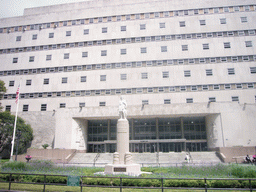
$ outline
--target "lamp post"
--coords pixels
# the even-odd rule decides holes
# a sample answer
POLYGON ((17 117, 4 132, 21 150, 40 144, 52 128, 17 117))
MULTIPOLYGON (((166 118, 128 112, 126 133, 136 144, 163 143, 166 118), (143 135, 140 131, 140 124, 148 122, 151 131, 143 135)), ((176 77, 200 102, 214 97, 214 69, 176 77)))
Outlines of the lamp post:
POLYGON ((16 152, 15 161, 17 161, 17 156, 18 152, 19 142, 21 135, 21 131, 17 131, 17 139, 16 152))

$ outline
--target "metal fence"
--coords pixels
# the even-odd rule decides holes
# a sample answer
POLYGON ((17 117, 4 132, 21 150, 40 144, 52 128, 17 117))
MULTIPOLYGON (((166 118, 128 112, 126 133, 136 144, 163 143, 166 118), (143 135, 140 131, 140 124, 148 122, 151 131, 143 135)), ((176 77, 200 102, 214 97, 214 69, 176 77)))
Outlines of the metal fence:
MULTIPOLYGON (((122 192, 122 189, 128 188, 133 189, 159 189, 163 192, 165 189, 196 190, 203 190, 207 192, 207 190, 225 190, 248 191, 256 191, 256 183, 252 186, 252 181, 256 181, 256 179, 251 179, 229 178, 152 178, 130 177, 108 177, 88 176, 79 176, 79 181, 77 186, 79 186, 81 192, 87 187, 110 188, 118 188, 122 192), (207 183, 212 180, 216 180, 241 181, 247 181, 249 185, 243 188, 220 188, 222 187, 217 188, 213 188, 209 187, 207 183), (201 181, 201 186, 197 187, 189 187, 183 186, 167 187, 166 182, 174 179, 177 183, 178 180, 188 180, 201 181), (87 184, 83 183, 83 178, 104 179, 114 179, 117 181, 115 185, 95 185, 87 184), (129 186, 123 182, 130 179, 141 180, 152 180, 148 182, 157 181, 159 182, 159 186, 129 186)), ((46 186, 48 185, 63 186, 67 186, 67 183, 57 183, 47 182, 47 178, 55 176, 64 177, 68 180, 69 175, 58 175, 38 174, 34 174, 12 173, 0 173, 0 175, 5 175, 8 180, 7 182, 0 178, 0 183, 9 183, 9 190, 11 190, 11 185, 14 183, 23 184, 42 185, 42 191, 45 192, 46 190, 46 186), (23 182, 15 180, 15 176, 22 176, 20 175, 27 176, 39 176, 43 177, 43 181, 37 182, 23 182)))

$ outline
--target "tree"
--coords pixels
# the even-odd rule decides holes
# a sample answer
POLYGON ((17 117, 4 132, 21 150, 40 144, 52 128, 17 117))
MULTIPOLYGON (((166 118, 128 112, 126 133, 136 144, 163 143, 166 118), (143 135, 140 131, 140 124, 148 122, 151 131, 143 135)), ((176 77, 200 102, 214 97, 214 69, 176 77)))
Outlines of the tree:
MULTIPOLYGON (((6 91, 5 83, 1 80, 0 81, 0 101, 2 99, 3 95, 6 91)), ((0 102, 0 111, 2 109, 1 104, 0 102)))
MULTIPOLYGON (((0 112, 0 153, 4 152, 10 154, 12 138, 13 138, 13 132, 14 128, 15 116, 11 115, 9 111, 3 111, 5 112, 0 112)), ((25 152, 28 147, 30 147, 31 143, 33 139, 33 131, 30 125, 25 123, 25 122, 22 118, 18 117, 17 119, 16 132, 21 131, 21 133, 18 150, 18 154, 23 153, 25 152)), ((17 147, 13 148, 16 149, 16 148, 17 147)))

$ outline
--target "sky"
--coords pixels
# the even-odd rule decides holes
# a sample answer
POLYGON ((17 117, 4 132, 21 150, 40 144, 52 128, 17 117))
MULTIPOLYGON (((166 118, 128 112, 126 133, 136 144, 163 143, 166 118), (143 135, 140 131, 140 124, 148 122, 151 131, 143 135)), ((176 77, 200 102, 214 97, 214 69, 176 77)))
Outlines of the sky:
POLYGON ((22 16, 25 8, 44 6, 52 5, 61 4, 67 3, 80 2, 84 0, 0 0, 0 18, 13 17, 18 16, 22 16))

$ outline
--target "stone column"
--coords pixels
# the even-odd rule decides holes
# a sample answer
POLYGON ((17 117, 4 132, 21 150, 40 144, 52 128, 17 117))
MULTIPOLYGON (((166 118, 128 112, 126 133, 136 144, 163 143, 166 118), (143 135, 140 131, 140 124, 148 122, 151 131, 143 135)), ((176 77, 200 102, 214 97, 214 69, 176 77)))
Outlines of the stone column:
POLYGON ((119 119, 117 123, 117 151, 119 154, 119 164, 124 164, 125 162, 125 153, 128 152, 129 152, 129 123, 127 119, 119 119))

